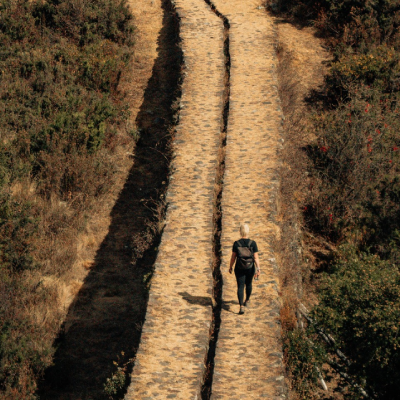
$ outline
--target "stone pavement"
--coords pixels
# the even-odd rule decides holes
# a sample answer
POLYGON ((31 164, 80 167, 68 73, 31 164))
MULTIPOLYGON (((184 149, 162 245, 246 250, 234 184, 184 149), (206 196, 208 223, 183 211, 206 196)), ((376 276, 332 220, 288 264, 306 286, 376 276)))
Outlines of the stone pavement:
POLYGON ((219 147, 225 71, 223 49, 223 24, 202 0, 175 0, 175 6, 181 21, 181 46, 184 53, 184 77, 178 126, 174 141, 174 155, 167 199, 168 205, 166 223, 152 280, 147 313, 141 340, 126 399, 175 399, 190 400, 198 398, 204 373, 204 363, 207 352, 212 314, 212 277, 211 272, 213 232, 213 209, 214 185, 219 147))
MULTIPOLYGON (((278 153, 281 146, 282 116, 277 87, 276 57, 274 46, 276 39, 272 20, 261 6, 261 0, 213 0, 214 6, 230 21, 231 91, 226 150, 226 165, 222 198, 222 250, 223 300, 220 331, 216 354, 212 396, 212 400, 279 399, 284 398, 282 355, 280 343, 278 273, 271 246, 278 229, 275 223, 278 187, 278 153), (250 224, 252 239, 256 240, 259 247, 262 273, 259 283, 255 284, 251 305, 244 315, 238 315, 235 277, 228 272, 232 243, 239 238, 239 225, 243 220, 250 224)), ((202 0, 175 0, 174 4, 181 20, 181 34, 185 63, 180 118, 174 143, 174 160, 167 200, 169 204, 167 220, 152 281, 146 321, 143 327, 142 338, 126 399, 168 399, 199 400, 209 339, 212 284, 211 268, 213 240, 212 229, 214 185, 217 162, 223 104, 222 96, 224 87, 223 23, 202 0)))
POLYGON ((222 251, 223 301, 220 332, 216 351, 212 399, 242 400, 247 399, 276 399, 285 397, 280 338, 280 326, 278 322, 280 305, 278 292, 277 269, 271 246, 278 229, 275 222, 278 188, 278 152, 281 147, 282 115, 278 93, 276 50, 274 46, 276 42, 273 22, 264 9, 260 0, 213 0, 214 5, 230 22, 231 87, 230 104, 226 149, 226 166, 222 199, 222 234, 221 241, 222 251), (228 271, 233 241, 239 239, 239 226, 242 221, 250 224, 250 236, 258 244, 262 274, 258 283, 254 282, 251 302, 244 315, 238 315, 235 274, 230 275, 228 271))

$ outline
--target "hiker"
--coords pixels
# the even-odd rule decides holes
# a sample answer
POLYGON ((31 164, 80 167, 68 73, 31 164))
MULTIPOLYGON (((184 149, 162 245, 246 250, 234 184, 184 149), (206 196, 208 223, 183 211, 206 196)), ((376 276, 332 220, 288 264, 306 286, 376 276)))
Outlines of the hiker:
POLYGON ((240 224, 240 231, 241 239, 233 243, 232 254, 229 269, 229 273, 232 273, 233 266, 236 260, 235 273, 238 288, 237 292, 240 308, 239 314, 244 314, 245 307, 249 304, 252 291, 252 282, 254 275, 257 279, 260 274, 260 266, 258 254, 258 248, 256 242, 250 239, 249 238, 249 226, 246 224, 240 224), (244 286, 246 286, 246 298, 243 302, 244 294, 244 286))

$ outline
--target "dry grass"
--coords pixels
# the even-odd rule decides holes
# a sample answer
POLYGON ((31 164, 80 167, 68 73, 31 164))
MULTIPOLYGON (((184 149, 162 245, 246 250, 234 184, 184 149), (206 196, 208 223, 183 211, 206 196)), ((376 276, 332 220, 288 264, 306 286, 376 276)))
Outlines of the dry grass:
POLYGON ((280 220, 282 221, 281 256, 283 290, 285 295, 295 307, 296 301, 302 297, 302 285, 301 278, 304 274, 301 239, 300 231, 301 227, 300 209, 305 198, 307 190, 307 160, 302 148, 308 144, 313 138, 307 128, 308 124, 306 114, 307 105, 306 98, 310 91, 319 87, 323 82, 323 77, 327 70, 323 63, 329 60, 329 55, 322 47, 312 28, 306 28, 300 29, 285 21, 277 19, 278 33, 279 79, 279 87, 283 110, 285 117, 285 144, 282 155, 283 160, 281 198, 280 203, 280 220))
MULTIPOLYGON (((304 244, 302 238, 302 231, 301 208, 307 194, 307 159, 302 148, 308 144, 312 138, 307 128, 308 124, 306 114, 307 104, 305 99, 311 90, 316 89, 323 83, 323 77, 327 70, 323 63, 330 59, 312 28, 299 28, 281 19, 277 19, 278 34, 279 78, 279 87, 283 110, 285 117, 285 143, 282 156, 280 206, 281 236, 277 245, 279 257, 281 287, 283 302, 283 306, 281 310, 281 322, 284 330, 292 330, 298 322, 296 312, 299 301, 303 301, 308 289, 309 269, 304 252, 304 244)), ((296 399, 296 394, 291 392, 291 398, 296 399)))
MULTIPOLYGON (((25 271, 21 277, 22 285, 26 290, 18 301, 23 307, 20 312, 29 325, 35 327, 34 347, 39 348, 50 348, 60 330, 70 308, 84 284, 85 280, 95 263, 95 257, 109 230, 112 210, 132 168, 135 150, 133 140, 123 129, 114 144, 112 151, 101 155, 108 165, 113 165, 113 172, 110 184, 101 195, 94 198, 78 199, 79 204, 69 200, 62 201, 57 197, 45 198, 38 193, 35 184, 29 181, 15 183, 11 189, 11 195, 16 202, 28 203, 32 205, 33 215, 38 217, 39 225, 31 246, 35 249, 32 256, 41 268, 25 271)), ((136 19, 137 35, 136 49, 129 76, 125 76, 120 88, 127 93, 130 104, 131 117, 128 123, 131 129, 135 129, 135 123, 144 95, 144 91, 152 72, 153 65, 157 56, 157 38, 162 25, 161 1, 156 0, 149 2, 131 2, 131 9, 136 19)), ((96 178, 88 170, 87 183, 96 178)), ((52 354, 48 354, 46 363, 51 364, 52 354)), ((74 323, 69 320, 64 332, 74 323)))

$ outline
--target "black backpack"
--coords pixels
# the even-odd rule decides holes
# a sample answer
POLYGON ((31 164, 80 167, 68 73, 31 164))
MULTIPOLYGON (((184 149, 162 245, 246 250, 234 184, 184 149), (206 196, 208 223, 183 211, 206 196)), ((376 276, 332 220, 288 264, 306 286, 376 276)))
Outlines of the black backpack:
POLYGON ((253 267, 254 263, 254 259, 253 250, 250 248, 253 242, 251 239, 247 245, 242 245, 240 241, 240 239, 238 242, 236 267, 243 270, 244 269, 250 269, 253 267))

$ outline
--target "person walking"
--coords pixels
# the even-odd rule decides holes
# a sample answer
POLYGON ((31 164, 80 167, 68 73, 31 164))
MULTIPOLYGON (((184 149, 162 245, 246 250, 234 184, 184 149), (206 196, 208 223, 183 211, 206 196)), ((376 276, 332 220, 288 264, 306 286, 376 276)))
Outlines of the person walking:
POLYGON ((235 274, 237 282, 237 294, 240 307, 239 314, 244 314, 245 307, 249 304, 252 291, 252 282, 254 275, 257 279, 260 274, 260 266, 258 254, 258 248, 256 242, 249 238, 249 225, 244 223, 240 225, 240 231, 241 239, 234 242, 232 252, 229 269, 229 273, 232 273, 234 263, 235 265, 235 274), (246 286, 246 300, 244 301, 244 289, 246 286))

